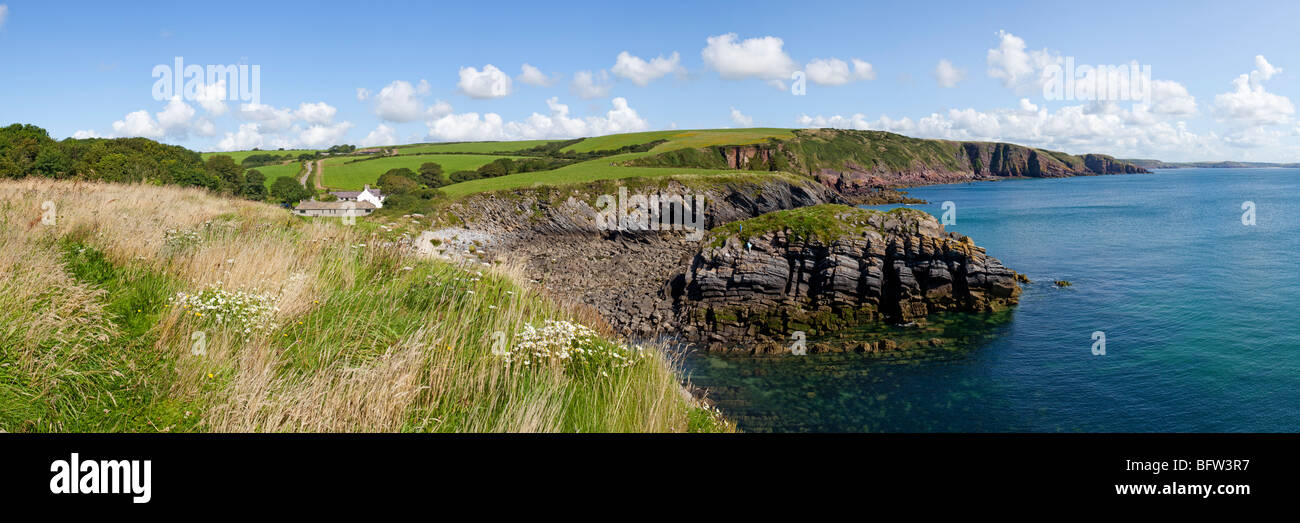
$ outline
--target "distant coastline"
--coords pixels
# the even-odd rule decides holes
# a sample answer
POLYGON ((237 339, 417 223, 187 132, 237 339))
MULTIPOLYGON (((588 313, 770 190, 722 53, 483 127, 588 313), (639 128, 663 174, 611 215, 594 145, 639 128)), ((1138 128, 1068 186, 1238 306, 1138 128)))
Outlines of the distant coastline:
POLYGON ((1231 161, 1205 162, 1167 162, 1151 159, 1122 159, 1121 161, 1136 165, 1146 169, 1170 169, 1193 168, 1300 168, 1300 163, 1245 162, 1231 161))

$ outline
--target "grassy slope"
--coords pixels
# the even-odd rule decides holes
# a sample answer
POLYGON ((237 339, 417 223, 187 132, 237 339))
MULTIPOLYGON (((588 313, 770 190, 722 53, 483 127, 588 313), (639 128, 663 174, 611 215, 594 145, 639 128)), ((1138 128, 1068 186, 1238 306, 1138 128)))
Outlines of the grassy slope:
POLYGON ((550 319, 579 319, 503 272, 483 268, 483 274, 415 256, 386 239, 376 225, 361 220, 351 228, 333 221, 296 219, 268 205, 212 197, 199 190, 28 179, 0 182, 0 190, 25 197, 0 203, 0 430, 23 431, 672 431, 725 429, 706 410, 688 403, 662 354, 651 349, 631 367, 577 366, 556 361, 530 367, 509 366, 491 351, 497 332, 505 333, 508 349, 523 325, 550 319), (167 300, 178 292, 197 292, 208 287, 266 295, 276 308, 248 332, 167 300), (58 211, 54 226, 31 220, 42 201, 53 201, 58 211))
POLYGON ((301 162, 289 162, 288 164, 263 166, 252 168, 262 173, 266 177, 265 184, 268 188, 272 185, 277 178, 282 176, 297 179, 301 173, 302 167, 301 162))
POLYGON ((361 190, 365 184, 375 185, 380 175, 391 169, 406 168, 416 171, 422 163, 433 162, 441 165, 445 173, 449 174, 461 170, 473 170, 498 158, 518 158, 507 156, 468 154, 430 154, 428 155, 402 155, 348 163, 357 157, 340 157, 325 160, 324 177, 323 184, 328 187, 350 190, 361 190))
POLYGON ((500 177, 468 181, 443 187, 442 191, 454 198, 476 193, 530 187, 538 185, 569 185, 601 180, 627 178, 649 178, 680 175, 735 175, 738 171, 692 168, 668 168, 628 167, 611 165, 676 149, 722 145, 758 143, 773 137, 792 137, 792 131, 785 129, 720 129, 722 130, 659 131, 613 135, 585 139, 566 150, 581 152, 616 149, 625 146, 646 143, 662 139, 667 141, 646 152, 621 154, 582 162, 555 170, 516 174, 500 177))

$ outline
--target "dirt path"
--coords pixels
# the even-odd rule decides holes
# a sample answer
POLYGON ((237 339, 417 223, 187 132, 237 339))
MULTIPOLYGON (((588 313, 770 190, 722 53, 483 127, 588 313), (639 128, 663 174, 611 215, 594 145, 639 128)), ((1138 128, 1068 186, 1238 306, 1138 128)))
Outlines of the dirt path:
POLYGON ((307 185, 307 180, 312 172, 312 162, 306 162, 306 169, 303 175, 299 179, 300 184, 306 187, 307 185))
POLYGON ((316 171, 315 181, 316 189, 319 191, 326 191, 326 189, 323 185, 323 160, 316 160, 315 173, 316 171))

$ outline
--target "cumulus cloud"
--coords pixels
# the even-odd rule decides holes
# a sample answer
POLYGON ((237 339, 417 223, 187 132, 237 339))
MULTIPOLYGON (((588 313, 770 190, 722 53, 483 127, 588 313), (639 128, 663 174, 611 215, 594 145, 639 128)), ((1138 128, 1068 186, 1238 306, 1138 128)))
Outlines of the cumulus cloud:
POLYGON ((481 71, 473 67, 462 67, 459 71, 458 89, 464 94, 473 98, 485 99, 498 98, 510 95, 512 88, 512 81, 509 75, 490 64, 486 64, 481 71))
POLYGON ((208 84, 199 84, 196 101, 207 113, 217 116, 224 114, 227 110, 225 100, 227 93, 227 86, 224 79, 216 83, 208 84))
MULTIPOLYGON (((192 132, 206 137, 215 134, 215 126, 207 119, 193 120, 196 110, 184 102, 178 95, 170 99, 162 111, 152 115, 147 110, 140 110, 129 113, 122 119, 112 123, 114 137, 143 137, 157 140, 164 137, 183 138, 192 132)), ((84 136, 94 135, 94 131, 77 131, 84 136)))
POLYGON ((1195 99, 1182 84, 1174 81, 1164 80, 1152 80, 1150 85, 1151 93, 1151 112, 1159 115, 1176 116, 1192 116, 1198 112, 1195 99))
POLYGON ((294 112, 294 116, 301 120, 311 124, 327 124, 332 121, 337 112, 336 108, 323 102, 309 103, 300 103, 299 108, 294 112))
POLYGON ((1222 155, 1224 141, 1212 133, 1202 135, 1189 131, 1184 122, 1171 123, 1142 117, 1143 106, 1128 111, 1117 104, 1068 106, 1052 112, 1022 98, 1018 108, 983 111, 972 109, 956 109, 934 113, 916 120, 909 118, 893 119, 885 114, 873 120, 862 114, 822 116, 802 115, 795 120, 799 126, 883 130, 911 136, 954 140, 1003 141, 1075 153, 1098 152, 1119 155, 1153 155, 1174 158, 1192 158, 1222 155))
POLYGON ((569 107, 553 97, 547 100, 549 114, 534 113, 521 121, 506 121, 497 113, 453 113, 428 122, 429 135, 432 139, 446 141, 481 140, 506 140, 578 137, 647 130, 650 126, 628 103, 626 99, 618 97, 611 100, 612 108, 602 116, 579 118, 569 116, 569 107))
POLYGON ((547 87, 554 84, 558 79, 558 75, 555 77, 549 77, 538 68, 527 63, 521 65, 521 74, 515 78, 520 82, 529 85, 541 87, 547 87))
POLYGON ((292 126, 294 118, 293 111, 288 108, 277 108, 270 105, 247 103, 241 105, 237 115, 241 119, 259 124, 259 130, 275 132, 287 129, 292 126))
POLYGON ((788 79, 797 68, 795 61, 783 51, 783 39, 776 37, 768 36, 737 41, 738 35, 733 33, 707 37, 705 48, 700 52, 706 66, 718 72, 722 78, 736 80, 750 78, 765 80, 777 85, 788 79))
POLYGON ((602 98, 608 96, 612 87, 609 82, 609 73, 603 70, 596 73, 589 71, 579 71, 575 73, 570 89, 572 93, 584 99, 602 98))
POLYGON ((674 52, 667 58, 661 55, 648 61, 624 51, 617 56, 615 65, 611 68, 611 72, 616 76, 627 79, 640 86, 644 86, 653 81, 675 72, 681 73, 680 58, 679 53, 674 52))
POLYGON ((397 80, 382 88, 374 97, 376 102, 374 112, 378 116, 385 121, 400 122, 408 122, 422 119, 424 110, 422 102, 416 88, 409 81, 397 80))
POLYGON ((369 133, 363 138, 359 142, 362 147, 370 147, 384 145, 395 145, 398 141, 395 129, 385 124, 379 124, 376 128, 369 133))
POLYGON ((7 20, 8 12, 8 8, 7 4, 0 4, 0 28, 2 28, 7 20))
POLYGON ((340 143, 343 137, 354 125, 345 121, 340 123, 312 125, 299 133, 295 147, 324 148, 340 143))
POLYGON ((836 58, 828 59, 814 59, 806 65, 805 70, 808 79, 815 84, 837 86, 860 80, 871 80, 875 78, 874 68, 870 63, 857 59, 852 59, 852 70, 848 63, 836 58))
POLYGON ((364 88, 356 88, 356 99, 359 101, 364 101, 370 97, 371 93, 370 89, 364 88))
POLYGON ((1033 89, 1041 89, 1047 78, 1044 71, 1048 66, 1063 63, 1060 54, 1046 49, 1026 51, 1026 44, 1024 40, 1006 31, 997 31, 999 42, 997 47, 987 51, 988 73, 990 77, 1001 79, 1006 87, 1015 89, 1019 92, 1026 92, 1033 89))
POLYGON ((752 117, 744 114, 733 106, 730 111, 730 118, 732 122, 741 127, 752 127, 754 121, 752 117))
POLYGON ((1244 125, 1268 125, 1283 124, 1290 121, 1295 111, 1294 105, 1287 97, 1268 92, 1263 83, 1282 71, 1271 64, 1261 55, 1256 55, 1255 60, 1256 69, 1247 74, 1243 74, 1232 80, 1233 91, 1215 95, 1213 115, 1221 121, 1244 125))
POLYGON ((948 59, 941 59, 935 69, 934 74, 938 83, 942 87, 948 88, 955 87, 965 76, 965 71, 956 67, 948 59))

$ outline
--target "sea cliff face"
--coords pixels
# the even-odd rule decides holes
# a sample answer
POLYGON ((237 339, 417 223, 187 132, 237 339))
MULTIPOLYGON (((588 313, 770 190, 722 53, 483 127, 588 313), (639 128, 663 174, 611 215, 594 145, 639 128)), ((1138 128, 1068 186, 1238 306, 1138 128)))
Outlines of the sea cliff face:
POLYGON ((872 195, 883 188, 898 188, 921 185, 1023 177, 1058 177, 1147 173, 1147 169, 1109 156, 1097 154, 1075 155, 1007 143, 951 141, 913 138, 888 132, 829 129, 794 130, 794 138, 749 145, 727 145, 693 149, 679 149, 631 160, 627 165, 662 167, 691 167, 723 169, 782 171, 809 176, 851 200, 872 195))
MULTIPOLYGON (((947 233, 930 214, 903 208, 889 213, 832 205, 783 212, 733 224, 714 232, 686 269, 670 286, 683 336, 711 350, 775 353, 788 352, 792 334, 801 330, 809 338, 872 322, 908 323, 938 312, 993 312, 1016 304, 1020 293, 1015 274, 959 233, 947 233)), ((888 349, 887 339, 868 349, 888 349)))

